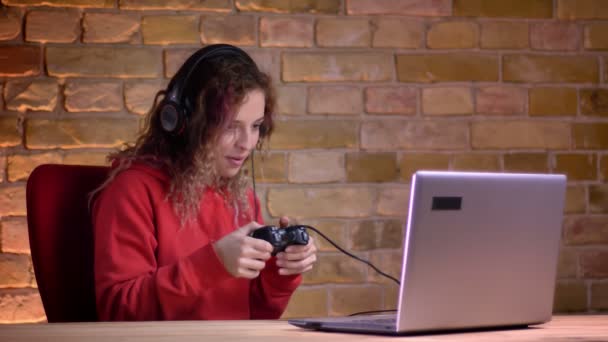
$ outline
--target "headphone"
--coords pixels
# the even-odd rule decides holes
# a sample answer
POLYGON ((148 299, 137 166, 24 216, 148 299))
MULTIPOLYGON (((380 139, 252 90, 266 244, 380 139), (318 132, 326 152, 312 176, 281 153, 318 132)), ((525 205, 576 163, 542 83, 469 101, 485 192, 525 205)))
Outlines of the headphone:
POLYGON ((186 128, 190 113, 194 110, 192 102, 184 93, 188 87, 191 76, 200 67, 206 67, 205 62, 217 57, 235 57, 248 64, 254 66, 257 71, 257 66, 250 56, 246 52, 239 48, 228 44, 213 44, 200 49, 188 58, 180 68, 168 85, 165 96, 160 105, 160 111, 159 116, 162 129, 169 134, 176 136, 180 135, 186 128))

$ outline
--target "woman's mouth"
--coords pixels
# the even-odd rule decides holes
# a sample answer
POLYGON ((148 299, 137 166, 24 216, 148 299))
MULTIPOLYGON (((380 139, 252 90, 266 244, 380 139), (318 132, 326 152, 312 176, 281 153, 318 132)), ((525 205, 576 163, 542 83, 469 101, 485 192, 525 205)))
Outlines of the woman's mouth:
POLYGON ((236 156, 227 156, 226 159, 227 160, 229 165, 233 167, 239 167, 242 165, 246 158, 246 156, 234 157, 236 156))

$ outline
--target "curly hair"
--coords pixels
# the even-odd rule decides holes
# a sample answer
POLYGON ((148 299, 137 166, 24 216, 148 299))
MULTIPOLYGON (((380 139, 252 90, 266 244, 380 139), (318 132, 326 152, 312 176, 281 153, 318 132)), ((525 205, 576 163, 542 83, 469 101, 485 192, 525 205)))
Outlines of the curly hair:
POLYGON ((156 94, 153 106, 134 144, 126 144, 123 149, 109 155, 108 160, 118 165, 112 169, 106 182, 93 193, 100 191, 115 178, 117 174, 131 166, 133 162, 142 162, 159 166, 170 176, 170 186, 167 196, 180 218, 182 226, 190 219, 195 219, 205 189, 211 187, 223 195, 226 201, 234 206, 241 215, 250 212, 246 194, 249 183, 246 171, 241 170, 233 178, 225 179, 219 176, 213 165, 213 148, 222 133, 234 118, 239 107, 251 91, 260 90, 264 93, 265 103, 260 139, 256 148, 260 150, 273 131, 273 117, 275 102, 275 95, 270 76, 258 69, 256 65, 230 55, 226 55, 205 60, 203 68, 199 66, 193 70, 184 91, 183 97, 192 104, 192 112, 188 116, 187 125, 177 137, 164 131, 160 121, 160 108, 159 97, 166 96, 166 90, 161 90, 156 94))

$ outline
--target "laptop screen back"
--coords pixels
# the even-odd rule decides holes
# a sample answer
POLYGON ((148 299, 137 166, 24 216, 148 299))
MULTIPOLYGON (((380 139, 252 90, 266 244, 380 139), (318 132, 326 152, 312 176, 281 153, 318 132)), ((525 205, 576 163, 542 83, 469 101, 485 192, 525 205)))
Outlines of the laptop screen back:
POLYGON ((564 203, 566 178, 562 175, 418 171, 413 177, 404 245, 404 257, 398 306, 396 331, 419 331, 532 324, 548 321, 551 317, 564 203))

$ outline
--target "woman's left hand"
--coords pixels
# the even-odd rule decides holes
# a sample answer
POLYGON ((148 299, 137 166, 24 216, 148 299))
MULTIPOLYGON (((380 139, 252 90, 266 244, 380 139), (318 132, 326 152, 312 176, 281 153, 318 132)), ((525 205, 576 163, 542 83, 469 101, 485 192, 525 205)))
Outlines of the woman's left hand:
MULTIPOLYGON (((309 240, 307 245, 292 245, 287 247, 285 251, 281 252, 276 255, 276 263, 279 268, 279 274, 284 275, 289 275, 300 274, 311 270, 317 259, 316 254, 317 249, 314 243, 313 237, 309 235, 309 240)), ((280 226, 284 228, 290 223, 287 217, 281 217, 280 222, 280 226)))

